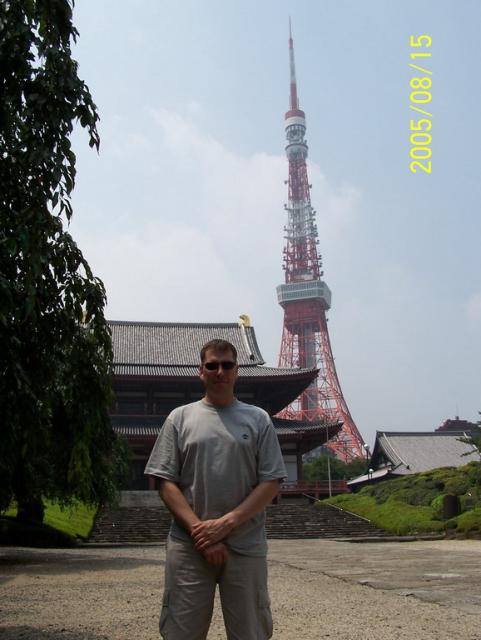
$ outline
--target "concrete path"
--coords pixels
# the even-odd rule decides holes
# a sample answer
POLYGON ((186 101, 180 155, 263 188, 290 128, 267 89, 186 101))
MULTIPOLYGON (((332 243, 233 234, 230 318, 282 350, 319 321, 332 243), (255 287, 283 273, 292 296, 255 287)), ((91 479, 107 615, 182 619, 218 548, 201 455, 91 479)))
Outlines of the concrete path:
MULTIPOLYGON (((443 640, 481 640, 481 541, 442 541, 362 544, 327 540, 270 541, 269 565, 272 606, 275 622, 274 638, 278 640, 443 640)), ((0 548, 0 639, 5 640, 153 640, 159 639, 157 626, 165 550, 161 545, 123 548, 85 548, 69 550, 39 550, 16 548, 0 548)), ((208 640, 219 640, 225 638, 219 605, 217 601, 208 640)))
POLYGON ((350 582, 388 591, 404 596, 412 596, 424 601, 437 603, 459 611, 480 616, 481 622, 481 540, 452 540, 420 541, 396 543, 386 542, 372 543, 338 542, 315 540, 291 542, 270 541, 270 557, 272 562, 286 564, 314 573, 320 573, 350 582))

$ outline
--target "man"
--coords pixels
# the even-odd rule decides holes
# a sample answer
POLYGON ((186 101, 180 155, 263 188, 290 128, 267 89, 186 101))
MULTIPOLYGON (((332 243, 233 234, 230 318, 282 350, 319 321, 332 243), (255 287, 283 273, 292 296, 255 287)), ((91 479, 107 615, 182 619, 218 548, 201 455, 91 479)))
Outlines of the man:
POLYGON ((175 409, 167 418, 152 451, 145 473, 161 477, 160 495, 174 517, 167 545, 164 594, 159 631, 165 640, 202 640, 206 638, 211 620, 215 590, 218 583, 228 640, 266 640, 272 636, 272 621, 267 590, 266 543, 264 525, 264 509, 277 494, 279 483, 286 475, 278 441, 270 418, 264 410, 238 401, 234 395, 234 387, 238 374, 237 353, 235 347, 227 341, 216 339, 207 343, 201 350, 200 378, 205 386, 205 395, 202 400, 175 409))

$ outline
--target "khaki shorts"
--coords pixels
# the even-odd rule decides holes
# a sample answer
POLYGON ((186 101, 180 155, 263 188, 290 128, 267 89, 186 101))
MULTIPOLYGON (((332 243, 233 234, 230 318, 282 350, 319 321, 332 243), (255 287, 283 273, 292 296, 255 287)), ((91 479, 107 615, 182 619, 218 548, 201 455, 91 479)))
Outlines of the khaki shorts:
POLYGON ((246 556, 230 551, 228 560, 221 568, 209 564, 191 543, 168 538, 165 573, 165 588, 160 619, 160 632, 163 640, 205 640, 211 621, 216 587, 218 583, 225 626, 228 640, 266 640, 272 637, 272 619, 267 588, 267 563, 265 557, 246 556))

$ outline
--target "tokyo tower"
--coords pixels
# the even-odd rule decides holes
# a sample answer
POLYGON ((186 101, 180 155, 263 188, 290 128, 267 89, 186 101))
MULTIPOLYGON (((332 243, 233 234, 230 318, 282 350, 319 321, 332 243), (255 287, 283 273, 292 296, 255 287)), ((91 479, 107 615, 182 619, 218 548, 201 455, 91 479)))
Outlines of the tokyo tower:
POLYGON ((321 260, 317 247, 319 242, 314 210, 311 205, 309 184, 306 163, 308 148, 305 138, 306 126, 305 113, 299 109, 295 71, 294 52, 291 28, 289 23, 290 91, 290 106, 285 115, 286 147, 289 168, 287 214, 287 224, 284 228, 285 242, 283 253, 283 268, 285 272, 285 283, 277 287, 278 302, 284 310, 284 320, 279 362, 279 367, 319 368, 318 378, 292 403, 281 412, 280 417, 306 421, 320 420, 330 423, 342 422, 343 426, 338 435, 329 442, 329 448, 341 459, 347 462, 354 458, 363 456, 363 440, 352 418, 344 398, 336 370, 327 327, 326 312, 331 306, 331 291, 322 279, 321 260))

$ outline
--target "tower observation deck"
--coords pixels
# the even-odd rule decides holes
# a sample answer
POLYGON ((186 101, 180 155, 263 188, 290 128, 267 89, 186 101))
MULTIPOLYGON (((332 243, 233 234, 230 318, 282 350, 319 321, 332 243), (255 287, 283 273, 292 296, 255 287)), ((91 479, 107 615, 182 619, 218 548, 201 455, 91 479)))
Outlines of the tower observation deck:
POLYGON ((290 27, 289 40, 290 80, 290 100, 289 109, 285 115, 286 151, 289 166, 287 214, 287 223, 284 230, 283 268, 285 272, 285 282, 277 287, 278 302, 284 310, 284 319, 279 362, 279 367, 319 368, 318 378, 293 402, 281 412, 280 417, 302 420, 323 420, 329 423, 343 422, 342 430, 328 445, 340 459, 347 461, 363 455, 363 440, 352 418, 343 396, 335 366, 328 332, 326 314, 331 305, 331 293, 327 284, 321 279, 323 275, 321 257, 317 249, 319 242, 315 214, 311 201, 306 162, 309 148, 305 139, 306 127, 305 113, 299 109, 292 34, 290 27))

